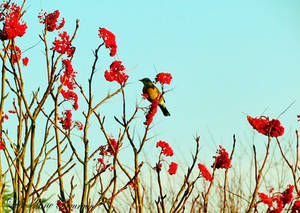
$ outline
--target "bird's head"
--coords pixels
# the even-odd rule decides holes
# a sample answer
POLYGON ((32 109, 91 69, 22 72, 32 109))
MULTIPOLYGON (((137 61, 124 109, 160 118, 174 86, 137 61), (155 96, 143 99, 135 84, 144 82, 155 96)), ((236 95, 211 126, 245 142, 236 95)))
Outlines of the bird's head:
POLYGON ((152 81, 148 78, 144 78, 140 80, 138 81, 140 81, 145 85, 152 85, 152 81))

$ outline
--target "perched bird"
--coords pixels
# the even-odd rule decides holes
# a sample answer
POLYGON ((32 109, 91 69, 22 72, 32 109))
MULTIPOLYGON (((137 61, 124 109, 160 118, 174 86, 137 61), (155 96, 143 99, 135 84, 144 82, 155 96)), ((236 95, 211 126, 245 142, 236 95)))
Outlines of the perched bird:
POLYGON ((148 97, 147 99, 151 102, 155 99, 159 101, 158 105, 162 111, 165 117, 166 116, 170 116, 170 114, 167 109, 165 103, 165 101, 161 93, 158 89, 149 78, 144 78, 140 80, 144 85, 143 89, 143 93, 148 95, 148 97))

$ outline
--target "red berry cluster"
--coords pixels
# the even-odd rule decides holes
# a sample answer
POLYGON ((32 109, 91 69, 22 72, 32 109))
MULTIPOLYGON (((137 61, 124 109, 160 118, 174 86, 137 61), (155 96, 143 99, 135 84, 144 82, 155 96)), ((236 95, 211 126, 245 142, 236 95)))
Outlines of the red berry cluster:
POLYGON ((115 39, 115 35, 111 32, 104 28, 100 28, 99 31, 99 38, 102 38, 105 44, 106 49, 107 48, 110 48, 110 56, 112 56, 112 57, 116 55, 117 49, 117 45, 115 39))
POLYGON ((258 132, 267 136, 274 137, 282 136, 284 132, 284 127, 282 127, 280 121, 276 119, 272 119, 271 122, 268 117, 264 117, 262 116, 258 118, 252 118, 251 116, 247 116, 248 121, 252 127, 258 131, 258 132))
POLYGON ((0 30, 0 39, 2 40, 13 39, 17 37, 21 37, 25 34, 27 27, 26 23, 21 19, 22 14, 21 13, 21 9, 18 5, 14 3, 10 4, 6 3, 4 3, 0 5, 0 12, 1 10, 0 17, 0 22, 3 22, 3 29, 0 30))
POLYGON ((106 70, 104 76, 106 80, 112 82, 112 81, 116 81, 120 84, 121 84, 127 81, 128 77, 128 76, 125 72, 125 68, 122 64, 122 61, 114 61, 110 66, 110 71, 106 70))
POLYGON ((40 18, 40 23, 45 24, 45 27, 47 31, 52 32, 55 30, 58 30, 62 28, 65 24, 65 20, 63 17, 61 23, 58 23, 58 19, 60 15, 60 14, 59 10, 57 10, 52 13, 47 14, 46 12, 41 11, 41 12, 38 16, 39 20, 40 18))

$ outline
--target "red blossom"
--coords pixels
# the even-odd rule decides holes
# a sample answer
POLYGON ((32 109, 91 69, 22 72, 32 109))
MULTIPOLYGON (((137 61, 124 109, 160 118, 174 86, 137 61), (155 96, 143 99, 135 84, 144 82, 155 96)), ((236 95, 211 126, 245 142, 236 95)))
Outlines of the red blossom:
POLYGON ((148 112, 146 116, 146 121, 143 123, 146 125, 150 125, 152 123, 153 119, 153 118, 157 112, 157 109, 159 101, 156 99, 154 99, 151 104, 150 110, 148 112))
POLYGON ((177 168, 178 168, 178 164, 174 162, 171 162, 170 166, 169 164, 169 168, 168 173, 171 175, 176 174, 177 168))
POLYGON ((173 156, 173 154, 174 154, 172 149, 167 142, 162 141, 158 141, 160 142, 157 142, 156 147, 161 147, 162 151, 161 149, 161 153, 165 155, 166 156, 173 156))
POLYGON ((262 116, 258 118, 252 118, 251 116, 247 116, 248 121, 252 127, 258 131, 258 132, 267 136, 274 137, 282 136, 284 132, 284 127, 282 127, 280 121, 276 119, 272 119, 270 122, 268 117, 266 117, 262 116))
POLYGON ((106 70, 104 76, 106 80, 112 82, 112 81, 116 81, 120 84, 127 81, 128 77, 128 76, 125 72, 125 68, 122 64, 121 65, 122 61, 114 61, 110 66, 110 71, 106 70))
POLYGON ((274 209, 269 212, 271 213, 278 213, 282 212, 284 205, 283 207, 283 203, 282 201, 278 196, 274 196, 273 198, 273 202, 276 202, 277 204, 277 208, 274 208, 274 209))
MULTIPOLYGON (((5 118, 6 120, 9 119, 8 115, 6 113, 5 115, 3 111, 2 113, 2 117, 1 121, 3 124, 4 120, 5 118)), ((0 136, 1 136, 1 135, 0 134, 0 136)))
POLYGON ((70 37, 65 30, 64 32, 60 33, 59 34, 60 39, 55 38, 55 41, 53 43, 53 48, 52 46, 51 50, 55 50, 57 53, 64 54, 66 53, 68 57, 72 57, 74 53, 76 48, 72 46, 71 45, 70 37))
POLYGON ((166 156, 173 156, 174 153, 171 147, 168 147, 162 150, 162 154, 164 154, 166 156))
POLYGON ((170 73, 158 73, 156 76, 155 80, 156 82, 160 82, 162 84, 170 84, 170 83, 172 79, 172 77, 170 73))
POLYGON ((291 213, 300 213, 300 201, 298 200, 299 201, 295 201, 293 205, 291 213))
POLYGON ((62 62, 65 68, 64 74, 60 76, 60 81, 63 85, 68 87, 68 89, 72 90, 76 87, 75 85, 75 81, 76 73, 78 72, 75 72, 71 63, 71 60, 67 59, 63 59, 62 62))
POLYGON ((41 12, 38 16, 39 20, 40 18, 40 23, 45 24, 46 30, 50 32, 53 32, 54 30, 58 30, 62 28, 63 27, 65 23, 65 19, 63 17, 61 23, 58 23, 58 19, 60 15, 60 14, 59 10, 57 10, 52 13, 47 14, 46 12, 41 11, 41 12))
POLYGON ((104 160, 103 156, 102 158, 98 158, 97 160, 100 164, 100 168, 101 166, 103 171, 104 170, 106 169, 106 165, 104 161, 104 160))
POLYGON ((208 169, 206 168, 204 164, 199 163, 198 166, 199 169, 203 177, 208 181, 212 181, 212 176, 208 169))
MULTIPOLYGON (((268 205, 270 209, 271 210, 267 212, 278 213, 280 213, 283 209, 285 205, 290 203, 292 201, 293 197, 293 193, 294 187, 293 185, 289 185, 287 189, 283 192, 281 193, 277 192, 272 194, 274 195, 270 196, 269 196, 263 193, 258 193, 259 197, 260 197, 262 202, 268 205), (277 205, 275 207, 273 204, 275 201, 277 205)), ((274 190, 270 190, 270 193, 274 192, 272 191, 274 190)))
POLYGON ((5 148, 5 144, 4 140, 0 139, 0 150, 4 150, 5 148))
POLYGON ((10 5, 6 3, 5 3, 1 5, 0 10, 4 11, 0 13, 0 21, 4 21, 2 30, 0 30, 0 39, 2 40, 13 39, 17 37, 21 37, 25 34, 27 27, 26 23, 22 20, 21 19, 22 14, 21 13, 21 9, 17 4, 13 3, 10 5))
POLYGON ((293 197, 293 193, 292 195, 294 188, 294 186, 293 185, 289 185, 287 189, 282 193, 281 194, 280 199, 282 200, 283 204, 284 205, 285 205, 291 202, 293 197))
POLYGON ((116 151, 117 152, 118 152, 117 147, 118 149, 118 145, 116 140, 112 138, 109 138, 109 142, 111 143, 108 143, 108 149, 106 151, 110 153, 112 155, 114 155, 116 151))
POLYGON ((27 66, 29 61, 29 59, 30 58, 26 57, 22 59, 22 62, 24 66, 27 66))
POLYGON ((99 152, 100 150, 99 155, 104 156, 106 156, 107 155, 106 146, 103 145, 99 147, 99 152))
POLYGON ((82 122, 78 121, 75 121, 75 126, 80 130, 84 129, 83 128, 83 126, 82 122))
POLYGON ((215 168, 220 169, 218 168, 223 168, 227 169, 231 167, 231 159, 230 159, 228 154, 226 150, 221 146, 219 146, 219 149, 217 151, 218 156, 214 156, 215 160, 214 164, 215 168))
POLYGON ((300 115, 297 115, 298 120, 296 121, 300 121, 300 115))
POLYGON ((158 141, 156 145, 156 147, 161 147, 163 149, 169 147, 169 144, 167 142, 163 141, 158 141))
POLYGON ((273 202, 272 198, 270 198, 267 194, 263 193, 258 193, 259 196, 262 202, 266 204, 270 207, 274 206, 273 205, 273 202))
POLYGON ((69 207, 71 205, 71 201, 69 200, 68 199, 65 203, 60 200, 57 200, 57 206, 59 211, 65 213, 72 211, 74 210, 72 209, 71 208, 68 212, 65 206, 66 203, 69 207))
POLYGON ((127 185, 129 185, 134 189, 135 188, 135 184, 132 182, 131 182, 127 185))
POLYGON ((15 110, 9 110, 8 112, 14 114, 18 112, 15 110))
POLYGON ((61 93, 63 96, 63 97, 69 100, 73 100, 74 102, 73 106, 76 111, 78 108, 78 95, 73 91, 76 87, 75 82, 76 73, 73 68, 71 62, 71 60, 67 59, 63 59, 62 62, 65 68, 63 75, 60 76, 60 81, 63 85, 68 87, 68 90, 61 89, 61 93))
POLYGON ((17 46, 10 45, 9 49, 5 49, 4 47, 3 51, 5 51, 9 50, 10 57, 12 61, 12 63, 17 63, 21 58, 22 53, 21 49, 17 46))
POLYGON ((70 129, 72 125, 72 119, 71 121, 72 114, 71 110, 66 110, 64 114, 64 117, 63 118, 59 118, 60 122, 65 130, 70 129))
POLYGON ((67 213, 67 211, 65 207, 63 202, 61 200, 57 200, 57 203, 58 209, 60 212, 67 213))
POLYGON ((78 97, 76 93, 70 90, 65 91, 65 89, 64 91, 62 88, 61 93, 63 96, 65 98, 69 100, 73 100, 74 102, 73 106, 76 111, 78 108, 78 97))
POLYGON ((20 48, 17 46, 15 46, 15 51, 11 45, 12 54, 11 59, 12 57, 12 61, 13 63, 17 63, 17 61, 19 61, 21 57, 22 52, 20 48))
POLYGON ((110 56, 115 56, 117 51, 117 47, 115 39, 115 35, 111 32, 104 28, 99 28, 99 38, 102 38, 105 44, 106 49, 107 48, 110 48, 110 56))

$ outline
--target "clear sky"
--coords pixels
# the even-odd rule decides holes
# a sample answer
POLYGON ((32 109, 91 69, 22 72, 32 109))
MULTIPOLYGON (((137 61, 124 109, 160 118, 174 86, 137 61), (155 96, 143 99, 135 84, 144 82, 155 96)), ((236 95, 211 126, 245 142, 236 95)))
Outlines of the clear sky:
MULTIPOLYGON (((164 118, 160 110, 154 120, 155 126, 151 131, 152 135, 158 135, 155 139, 168 141, 180 155, 186 151, 190 152, 194 146, 193 136, 200 135, 202 139, 202 150, 213 155, 219 143, 231 150, 232 134, 236 134, 239 141, 252 144, 253 131, 246 119, 246 115, 257 116, 264 115, 275 118, 294 101, 295 103, 280 119, 288 134, 293 133, 299 126, 296 115, 300 113, 299 87, 300 73, 300 0, 193 0, 181 1, 157 0, 145 1, 131 0, 125 1, 113 0, 92 0, 88 1, 70 0, 35 1, 28 0, 26 8, 27 12, 24 18, 28 25, 28 33, 20 41, 23 48, 27 48, 39 42, 38 34, 43 28, 38 22, 37 15, 42 8, 49 13, 59 8, 62 17, 66 19, 66 29, 70 34, 74 28, 76 18, 80 19, 80 27, 73 45, 77 47, 72 66, 78 71, 78 82, 86 85, 93 59, 92 51, 102 42, 97 36, 99 27, 104 27, 116 34, 116 41, 118 45, 118 53, 116 58, 110 58, 107 50, 101 49, 101 57, 97 68, 95 89, 97 97, 104 97, 108 90, 112 91, 118 87, 117 83, 106 82, 103 76, 105 70, 114 59, 122 60, 130 76, 126 90, 128 97, 128 111, 132 112, 137 101, 141 99, 142 84, 138 80, 145 77, 154 78, 157 72, 170 72, 174 78, 168 89, 173 89, 165 95, 166 105, 172 116, 164 118)), ((30 59, 27 78, 31 79, 45 74, 42 58, 42 43, 26 52, 30 59)), ((121 107, 118 103, 119 95, 103 108, 110 116, 121 113, 121 107)), ((143 127, 144 115, 140 112, 137 128, 143 127)), ((47 83, 38 81, 33 87, 47 83)), ((117 136, 118 128, 110 134, 117 136)), ((146 148, 150 150, 154 149, 154 145, 146 148)), ((251 146, 245 148, 250 152, 251 146)), ((265 139, 258 136, 259 141, 265 139)))

